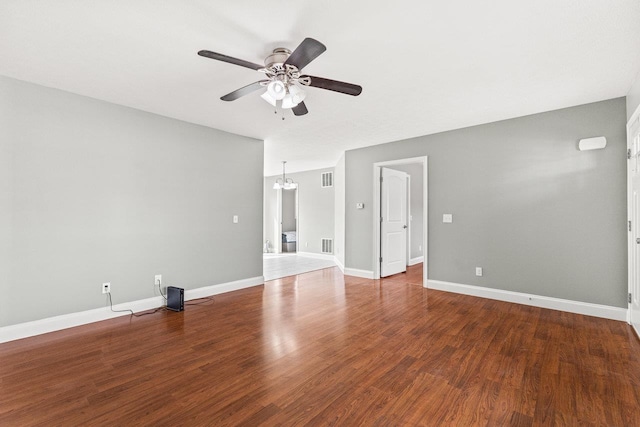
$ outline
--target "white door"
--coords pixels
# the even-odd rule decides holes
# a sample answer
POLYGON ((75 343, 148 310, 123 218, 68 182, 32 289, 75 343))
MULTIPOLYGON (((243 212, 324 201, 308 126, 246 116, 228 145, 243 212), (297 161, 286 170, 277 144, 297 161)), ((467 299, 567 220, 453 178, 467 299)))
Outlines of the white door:
POLYGON ((629 198, 630 229, 629 236, 629 292, 631 296, 629 303, 629 307, 631 324, 640 336, 640 123, 638 118, 630 129, 629 138, 630 159, 628 168, 630 189, 629 198))
POLYGON ((381 267, 381 278, 406 271, 407 260, 406 255, 407 227, 407 174, 402 172, 382 167, 381 172, 382 176, 381 187, 381 267))

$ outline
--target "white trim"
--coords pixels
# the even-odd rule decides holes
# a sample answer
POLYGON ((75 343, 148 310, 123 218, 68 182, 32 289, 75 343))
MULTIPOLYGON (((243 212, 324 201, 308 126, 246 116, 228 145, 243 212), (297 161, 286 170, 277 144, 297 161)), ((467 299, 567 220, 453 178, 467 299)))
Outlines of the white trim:
POLYGON ((536 295, 477 286, 434 280, 427 280, 428 288, 438 290, 473 296, 532 306, 574 313, 620 321, 625 321, 627 317, 627 309, 616 307, 550 297, 536 295))
MULTIPOLYGON (((379 261, 380 255, 380 228, 379 215, 381 202, 380 199, 380 169, 387 166, 411 164, 423 164, 423 233, 422 244, 424 248, 423 255, 424 259, 428 259, 428 156, 417 157, 394 160, 373 163, 373 234, 373 269, 371 278, 376 279, 380 279, 380 265, 379 261)), ((427 287, 428 275, 428 264, 423 265, 423 287, 427 287)))
MULTIPOLYGON (((631 230, 627 232, 628 270, 628 275, 627 279, 628 285, 628 293, 633 293, 633 269, 638 267, 634 258, 634 245, 635 247, 634 234, 631 230)), ((633 141, 632 129, 635 123, 640 120, 640 104, 634 112, 626 124, 627 144, 627 150, 631 149, 633 141)), ((628 221, 632 221, 632 178, 629 165, 629 161, 626 162, 627 170, 627 215, 628 221)), ((632 303, 628 303, 627 317, 626 322, 635 329, 632 323, 631 315, 632 309, 632 303)), ((640 226, 640 224, 632 224, 632 227, 640 226)), ((640 336, 640 331, 636 330, 636 331, 640 336)))
POLYGON ((410 259, 408 265, 411 266, 418 264, 423 262, 424 258, 424 256, 418 256, 420 257, 412 258, 410 259))
MULTIPOLYGON (((108 306, 95 309, 62 315, 0 328, 0 343, 6 342, 74 327, 127 315, 129 314, 125 312, 113 313, 108 306)), ((260 276, 251 278, 185 291, 185 300, 191 300, 259 285, 264 283, 264 278, 260 276)), ((113 310, 131 310, 139 312, 164 306, 164 299, 159 296, 140 300, 113 305, 113 310)))
POLYGON ((411 203, 411 175, 407 173, 407 192, 406 196, 407 198, 406 225, 407 223, 406 255, 407 265, 410 266, 410 262, 411 250, 411 240, 412 226, 411 203))
POLYGON ((202 287, 190 290, 185 290, 185 301, 196 299, 219 294, 230 292, 251 287, 260 285, 264 283, 264 276, 258 276, 251 278, 243 279, 231 282, 220 284, 202 287))
POLYGON ((339 260, 337 256, 334 256, 334 261, 343 274, 345 273, 345 268, 341 261, 339 260))
POLYGON ((373 273, 372 271, 356 269, 352 268, 345 268, 344 271, 344 275, 359 277, 367 279, 373 279, 373 273))
POLYGON ((300 256, 311 258, 333 261, 334 261, 335 257, 331 254, 322 254, 307 252, 298 252, 297 255, 300 256))

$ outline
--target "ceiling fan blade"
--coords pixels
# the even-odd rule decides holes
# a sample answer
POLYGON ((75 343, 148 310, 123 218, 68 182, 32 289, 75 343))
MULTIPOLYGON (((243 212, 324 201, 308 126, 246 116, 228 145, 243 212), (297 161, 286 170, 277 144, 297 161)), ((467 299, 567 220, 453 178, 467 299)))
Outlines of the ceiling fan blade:
POLYGON ((209 58, 229 63, 245 67, 256 70, 263 68, 265 66, 253 63, 218 53, 205 50, 198 51, 198 55, 209 58))
POLYGON ((308 113, 308 111, 304 102, 300 102, 299 104, 292 108, 292 110, 295 116, 300 116, 304 115, 308 113))
POLYGON ((311 79, 310 86, 324 89, 338 92, 354 96, 358 96, 362 91, 362 87, 358 85, 337 81, 318 77, 310 76, 301 76, 304 77, 308 77, 311 79))
POLYGON ((301 43, 288 58, 285 63, 296 66, 300 71, 302 69, 326 50, 326 46, 314 39, 310 38, 305 38, 301 43))
POLYGON ((261 84, 269 81, 267 80, 261 80, 263 81, 258 81, 243 87, 221 97, 221 100, 226 101, 233 101, 241 97, 260 89, 265 87, 261 84))

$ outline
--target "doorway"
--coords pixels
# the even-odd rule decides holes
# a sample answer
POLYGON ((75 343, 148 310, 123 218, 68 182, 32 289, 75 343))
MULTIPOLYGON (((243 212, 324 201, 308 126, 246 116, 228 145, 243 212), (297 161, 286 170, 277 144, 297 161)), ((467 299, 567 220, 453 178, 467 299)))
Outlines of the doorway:
POLYGON ((298 231, 298 188, 292 189, 278 189, 276 199, 276 209, 274 233, 274 245, 275 253, 290 253, 295 254, 298 250, 297 244, 299 240, 298 231))
POLYGON ((281 223, 282 229, 281 234, 282 252, 287 253, 297 253, 297 228, 298 230, 297 219, 298 193, 297 189, 282 189, 282 202, 281 206, 282 218, 281 223))
MULTIPOLYGON (((403 210, 407 218, 401 226, 408 225, 406 230, 410 230, 412 224, 421 224, 421 231, 406 234, 409 236, 413 235, 411 246, 420 247, 422 255, 420 258, 409 255, 404 262, 409 264, 416 263, 418 259, 423 262, 423 268, 422 279, 423 287, 427 287, 428 268, 428 166, 428 156, 373 163, 373 185, 374 189, 373 224, 373 279, 379 279, 383 270, 382 265, 384 258, 381 254, 386 250, 383 246, 383 233, 381 229, 381 220, 385 221, 381 210, 383 206, 381 191, 383 186, 381 179, 383 168, 390 169, 400 169, 404 166, 416 165, 421 166, 422 173, 420 197, 421 195, 421 218, 411 218, 411 197, 406 198, 410 201, 405 203, 409 207, 403 210)), ((396 246, 404 244, 407 249, 404 251, 410 251, 409 241, 401 240, 396 246)), ((409 184, 405 190, 409 195, 411 186, 416 180, 408 179, 409 184)), ((398 220, 402 219, 403 209, 395 211, 398 220)), ((402 192, 401 186, 396 192, 402 192)))

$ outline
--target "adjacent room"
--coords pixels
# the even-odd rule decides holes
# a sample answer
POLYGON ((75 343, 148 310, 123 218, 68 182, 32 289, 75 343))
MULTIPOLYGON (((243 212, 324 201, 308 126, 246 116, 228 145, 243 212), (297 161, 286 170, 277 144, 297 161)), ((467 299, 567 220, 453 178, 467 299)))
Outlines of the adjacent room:
POLYGON ((266 281, 336 266, 333 248, 335 209, 335 193, 333 185, 334 168, 331 168, 286 174, 286 161, 283 161, 283 172, 278 176, 265 177, 264 196, 264 224, 263 231, 264 247, 263 274, 266 281))
POLYGON ((640 2, 630 0, 451 2, 178 2, 100 2, 5 0, 0 3, 0 297, 0 425, 267 425, 452 425, 640 425, 640 11, 640 2))

